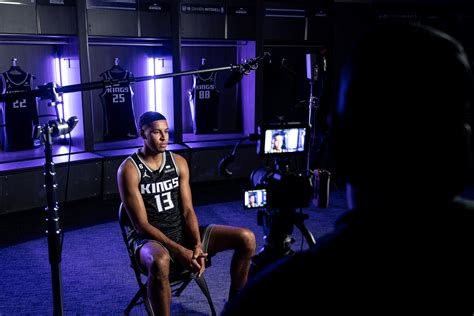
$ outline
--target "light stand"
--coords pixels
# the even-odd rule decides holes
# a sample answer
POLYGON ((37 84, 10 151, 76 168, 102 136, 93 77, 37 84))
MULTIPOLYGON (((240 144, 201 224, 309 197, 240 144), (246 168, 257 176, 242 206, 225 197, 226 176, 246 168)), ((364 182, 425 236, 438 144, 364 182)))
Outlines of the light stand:
POLYGON ((54 315, 63 315, 62 287, 61 270, 61 262, 62 242, 61 235, 62 231, 60 226, 59 215, 59 206, 56 193, 57 187, 55 165, 53 161, 52 147, 53 143, 53 137, 64 135, 71 132, 77 124, 78 120, 74 115, 67 121, 51 121, 35 128, 35 138, 42 137, 44 144, 45 161, 44 166, 45 188, 47 200, 47 206, 45 209, 47 212, 47 229, 46 231, 48 243, 49 260, 51 268, 53 295, 54 315))
POLYGON ((318 56, 315 54, 306 54, 306 76, 309 83, 310 89, 309 99, 308 106, 308 124, 310 128, 311 132, 310 139, 310 149, 307 154, 306 170, 310 170, 311 157, 315 143, 317 140, 316 132, 317 133, 315 126, 316 124, 317 112, 319 108, 319 103, 323 85, 324 81, 323 75, 325 74, 326 70, 326 60, 324 56, 318 56), (314 87, 316 83, 319 83, 320 89, 320 93, 316 95, 314 93, 314 87))
POLYGON ((59 220, 59 207, 56 194, 57 184, 55 178, 56 174, 52 152, 52 136, 53 128, 48 124, 46 124, 41 127, 41 132, 44 143, 45 162, 44 167, 45 187, 47 199, 47 206, 45 209, 47 212, 47 230, 49 258, 51 269, 53 293, 54 315, 63 315, 62 287, 61 272, 61 253, 62 249, 61 236, 61 230, 59 220))
MULTIPOLYGON (((70 133, 76 125, 79 120, 74 116, 66 121, 51 121, 40 126, 36 126, 34 132, 34 138, 42 137, 45 145, 45 159, 44 170, 45 182, 44 186, 47 194, 47 206, 45 209, 48 213, 47 217, 48 227, 47 231, 49 259, 51 266, 54 311, 54 315, 63 315, 62 285, 61 274, 61 257, 62 247, 61 232, 59 217, 59 208, 56 193, 57 185, 55 177, 56 173, 53 160, 52 147, 52 138, 70 133)), ((38 87, 38 89, 7 94, 0 94, 0 102, 16 100, 20 98, 31 97, 36 97, 46 100, 50 100, 53 106, 57 104, 60 94, 98 89, 132 83, 188 75, 229 70, 239 74, 240 79, 243 75, 247 75, 253 70, 257 70, 262 63, 269 62, 270 55, 267 53, 256 58, 252 58, 243 63, 221 67, 165 74, 148 76, 119 80, 105 80, 59 87, 56 83, 52 82, 46 84, 38 87)))
POLYGON ((311 130, 310 140, 310 144, 306 159, 306 170, 312 174, 314 190, 313 197, 313 204, 317 207, 324 208, 328 207, 329 199, 329 193, 330 171, 323 169, 315 169, 314 163, 315 157, 321 154, 321 136, 318 137, 318 130, 315 128, 320 99, 323 90, 327 66, 324 54, 320 53, 318 57, 316 54, 306 54, 306 74, 310 87, 310 91, 308 109, 308 124, 311 130), (319 93, 314 94, 314 90, 315 84, 319 89, 319 93), (310 169, 314 169, 311 173, 310 169))

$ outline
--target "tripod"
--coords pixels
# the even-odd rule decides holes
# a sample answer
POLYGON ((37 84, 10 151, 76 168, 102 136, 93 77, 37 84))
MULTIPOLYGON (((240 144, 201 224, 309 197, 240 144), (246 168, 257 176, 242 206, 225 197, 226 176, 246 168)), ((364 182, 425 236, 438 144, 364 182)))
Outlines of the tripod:
POLYGON ((303 236, 310 247, 312 247, 317 243, 313 235, 304 224, 304 220, 308 219, 308 215, 304 213, 299 213, 294 209, 286 208, 284 209, 279 209, 270 214, 263 211, 259 211, 259 222, 261 219, 264 223, 264 227, 268 227, 268 232, 265 236, 265 244, 258 254, 252 258, 251 275, 271 263, 285 256, 290 256, 294 254, 294 252, 291 247, 295 240, 292 236, 292 233, 295 226, 302 232, 303 236))
POLYGON ((291 247, 295 240, 292 235, 295 226, 300 230, 308 245, 312 248, 316 243, 315 238, 305 225, 304 221, 310 217, 302 212, 297 212, 295 208, 308 206, 311 198, 311 186, 308 177, 289 172, 288 163, 287 159, 280 159, 276 158, 275 163, 277 167, 276 171, 267 172, 261 179, 254 178, 253 181, 258 183, 267 182, 269 189, 268 195, 274 197, 273 204, 274 208, 259 211, 257 221, 259 225, 264 227, 265 237, 265 244, 258 254, 252 258, 252 264, 250 274, 252 275, 257 271, 271 263, 285 256, 293 255, 294 252, 291 247), (274 179, 280 179, 277 181, 271 181, 274 179), (291 199, 287 199, 288 195, 291 199))

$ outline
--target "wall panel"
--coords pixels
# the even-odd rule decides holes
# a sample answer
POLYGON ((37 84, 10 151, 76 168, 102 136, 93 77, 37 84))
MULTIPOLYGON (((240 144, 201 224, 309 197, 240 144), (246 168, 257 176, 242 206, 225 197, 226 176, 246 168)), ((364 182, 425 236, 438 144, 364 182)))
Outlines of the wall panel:
POLYGON ((50 6, 38 5, 37 8, 38 16, 39 34, 58 35, 73 35, 77 34, 77 15, 75 6, 50 6))
POLYGON ((28 34, 37 34, 38 31, 37 28, 36 9, 34 5, 22 5, 0 4, 0 33, 4 33, 7 34, 11 33, 28 34))
POLYGON ((98 36, 115 36, 134 37, 138 37, 138 15, 137 11, 119 10, 95 9, 87 9, 88 25, 88 29, 89 35, 98 36))

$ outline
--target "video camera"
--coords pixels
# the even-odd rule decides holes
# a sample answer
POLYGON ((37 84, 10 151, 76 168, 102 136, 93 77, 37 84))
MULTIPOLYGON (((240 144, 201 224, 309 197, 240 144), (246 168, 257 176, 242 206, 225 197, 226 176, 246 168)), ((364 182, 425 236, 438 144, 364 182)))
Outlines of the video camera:
MULTIPOLYGON (((317 244, 314 236, 303 223, 309 216, 300 210, 308 206, 313 202, 316 207, 327 207, 329 191, 329 172, 323 169, 309 170, 304 162, 308 155, 311 131, 307 124, 286 122, 265 125, 258 128, 258 134, 249 136, 250 140, 257 140, 257 154, 273 161, 273 165, 256 168, 250 175, 251 185, 243 191, 243 209, 257 209, 257 224, 263 227, 265 235, 265 244, 258 254, 253 257, 250 271, 250 275, 254 274, 265 266, 284 256, 293 255, 292 245, 295 240, 292 236, 293 229, 297 226, 310 248, 317 244), (303 168, 296 168, 299 166, 306 166, 303 168), (295 167, 291 167, 292 162, 295 167), (295 210, 299 208, 299 213, 295 210)), ((234 149, 233 153, 222 160, 219 167, 223 174, 227 174, 226 163, 233 160, 239 142, 234 149)))
POLYGON ((259 127, 258 136, 257 152, 260 156, 274 159, 274 167, 261 167, 254 170, 250 175, 252 186, 244 191, 244 209, 257 208, 278 209, 291 208, 300 208, 309 206, 313 192, 310 174, 306 170, 302 172, 291 170, 290 165, 290 160, 293 159, 303 158, 308 149, 309 126, 301 123, 281 123, 277 124, 271 124, 259 127))
POLYGON ((253 275, 264 267, 282 257, 293 254, 292 245, 295 240, 292 235, 295 226, 300 230, 309 247, 313 247, 317 243, 310 230, 304 225, 304 221, 310 217, 301 210, 311 205, 311 200, 316 207, 327 207, 329 191, 329 172, 323 169, 309 170, 308 157, 311 130, 309 125, 297 122, 283 122, 264 125, 258 128, 258 133, 242 139, 236 144, 231 154, 227 155, 219 162, 218 169, 223 176, 231 177, 232 173, 227 168, 234 160, 239 144, 246 139, 257 141, 257 154, 267 159, 267 165, 254 169, 250 176, 251 183, 244 189, 243 198, 243 209, 257 209, 257 224, 263 227, 265 238, 265 243, 262 249, 253 257, 249 275, 253 275), (300 211, 296 211, 299 207, 300 211))

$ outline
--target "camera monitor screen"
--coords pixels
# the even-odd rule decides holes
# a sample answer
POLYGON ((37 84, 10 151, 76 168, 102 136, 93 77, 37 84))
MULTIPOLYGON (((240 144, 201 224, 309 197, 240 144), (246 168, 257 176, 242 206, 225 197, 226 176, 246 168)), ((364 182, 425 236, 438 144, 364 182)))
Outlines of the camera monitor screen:
POLYGON ((244 209, 248 209, 265 207, 266 205, 266 190, 264 189, 255 189, 253 190, 246 190, 244 193, 244 209))
POLYGON ((306 151, 306 145, 307 127, 302 125, 296 126, 288 126, 284 126, 272 127, 268 127, 261 130, 263 139, 261 144, 260 153, 264 155, 282 155, 294 153, 302 153, 306 151))

